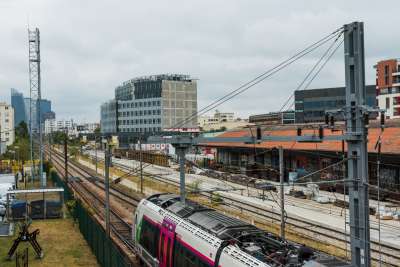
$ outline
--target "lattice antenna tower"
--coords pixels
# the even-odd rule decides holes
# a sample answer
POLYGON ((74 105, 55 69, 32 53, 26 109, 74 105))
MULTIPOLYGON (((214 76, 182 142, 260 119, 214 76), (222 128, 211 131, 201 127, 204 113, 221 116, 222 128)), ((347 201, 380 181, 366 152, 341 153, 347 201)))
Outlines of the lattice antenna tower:
POLYGON ((42 133, 41 110, 41 77, 40 64, 41 60, 40 55, 40 32, 38 28, 34 30, 28 29, 29 55, 29 70, 30 92, 30 117, 29 121, 30 139, 31 152, 32 168, 32 179, 35 175, 35 164, 33 163, 36 158, 39 162, 39 178, 43 188, 43 150, 42 133))

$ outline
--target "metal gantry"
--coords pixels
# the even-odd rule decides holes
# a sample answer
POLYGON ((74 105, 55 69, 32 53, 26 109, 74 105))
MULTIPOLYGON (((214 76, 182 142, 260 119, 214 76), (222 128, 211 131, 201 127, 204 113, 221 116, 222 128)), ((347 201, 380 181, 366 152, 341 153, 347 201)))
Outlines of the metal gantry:
POLYGON ((368 119, 369 111, 366 105, 364 41, 364 34, 363 23, 359 22, 345 25, 344 30, 345 69, 346 91, 346 106, 344 112, 346 123, 346 133, 354 138, 347 140, 347 147, 348 167, 347 178, 352 181, 349 185, 350 226, 351 260, 353 266, 370 267, 370 227, 369 223, 368 168, 368 153, 367 149, 368 131, 365 118, 368 119))
POLYGON ((40 64, 41 60, 40 53, 40 32, 38 28, 34 30, 28 29, 29 57, 29 71, 30 93, 30 113, 29 123, 31 156, 32 166, 31 170, 32 180, 35 176, 35 166, 34 162, 37 158, 39 162, 39 168, 38 173, 42 188, 45 187, 43 176, 43 146, 42 133, 41 110, 41 75, 40 64))
MULTIPOLYGON (((343 113, 346 121, 346 131, 341 135, 334 135, 324 136, 322 128, 322 135, 318 134, 294 136, 275 136, 259 134, 255 136, 241 137, 231 137, 227 138, 221 137, 208 138, 191 136, 170 136, 166 137, 152 136, 147 139, 148 143, 170 143, 176 148, 182 163, 185 157, 186 150, 191 146, 217 142, 254 144, 271 141, 290 142, 312 142, 335 141, 343 141, 347 143, 348 167, 344 181, 349 182, 350 230, 351 256, 351 265, 355 267, 369 267, 371 263, 370 249, 368 183, 367 121, 370 113, 379 111, 368 108, 366 104, 364 53, 364 34, 362 22, 355 22, 344 25, 345 63, 346 93, 346 104, 343 109, 334 111, 343 113)), ((185 175, 184 164, 180 164, 181 202, 185 202, 185 175)), ((283 159, 279 167, 283 169, 283 159)), ((281 229, 284 229, 283 217, 281 229)))

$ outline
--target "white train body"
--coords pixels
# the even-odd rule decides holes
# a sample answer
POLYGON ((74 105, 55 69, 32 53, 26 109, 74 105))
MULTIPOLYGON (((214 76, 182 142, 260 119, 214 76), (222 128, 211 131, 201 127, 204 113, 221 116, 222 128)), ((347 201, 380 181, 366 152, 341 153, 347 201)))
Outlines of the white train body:
POLYGON ((288 242, 272 234, 268 233, 237 219, 226 216, 214 210, 190 201, 183 204, 179 201, 179 197, 171 194, 157 194, 141 201, 138 206, 134 215, 133 236, 137 254, 143 263, 152 267, 275 267, 279 266, 292 267, 349 266, 347 263, 321 253, 317 253, 306 247, 288 242))
MULTIPOLYGON (((134 240, 142 259, 147 265, 151 266, 170 267, 174 266, 178 267, 183 266, 214 266, 214 261, 219 247, 222 241, 211 234, 170 212, 158 206, 147 200, 142 200, 138 205, 134 220, 134 240), (160 256, 160 244, 157 245, 158 253, 152 256, 147 249, 143 247, 140 241, 140 231, 144 222, 143 220, 152 224, 160 229, 167 228, 165 232, 169 231, 174 238, 160 236, 164 239, 164 246, 168 249, 168 242, 170 242, 169 249, 173 250, 175 247, 183 246, 186 255, 180 254, 183 259, 184 265, 173 264, 172 259, 175 263, 177 260, 173 251, 161 252, 165 255, 160 256), (169 257, 166 264, 163 263, 163 257, 169 257), (187 265, 190 261, 193 254, 195 257, 191 263, 192 265, 187 265), (172 228, 175 223, 175 229, 172 228)), ((251 266, 258 267, 269 267, 271 266, 262 262, 249 255, 233 245, 230 245, 223 250, 220 258, 218 266, 225 267, 247 267, 251 266)))

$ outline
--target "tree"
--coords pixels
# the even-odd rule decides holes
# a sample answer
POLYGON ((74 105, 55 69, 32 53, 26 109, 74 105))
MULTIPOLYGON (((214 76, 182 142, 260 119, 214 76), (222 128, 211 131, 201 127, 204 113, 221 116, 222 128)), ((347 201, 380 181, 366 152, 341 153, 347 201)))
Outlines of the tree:
POLYGON ((23 121, 21 121, 17 127, 15 129, 15 133, 16 139, 24 139, 29 138, 28 128, 26 123, 23 121))
POLYGON ((2 158, 7 159, 19 159, 23 161, 29 160, 30 158, 30 148, 29 135, 27 125, 24 121, 21 121, 15 128, 15 140, 13 144, 7 147, 7 150, 2 157, 2 158))

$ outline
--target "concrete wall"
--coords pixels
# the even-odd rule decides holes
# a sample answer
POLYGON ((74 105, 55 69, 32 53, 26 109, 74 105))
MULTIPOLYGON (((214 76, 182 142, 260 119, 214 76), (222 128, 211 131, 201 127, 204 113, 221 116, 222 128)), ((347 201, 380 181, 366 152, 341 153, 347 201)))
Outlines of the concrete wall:
MULTIPOLYGON (((162 80, 162 99, 163 97, 162 106, 162 128, 175 128, 177 124, 181 122, 196 112, 197 112, 197 82, 192 80, 193 81, 184 81, 162 80)), ((197 127, 197 115, 192 118, 178 127, 180 128, 192 128, 197 127)))

